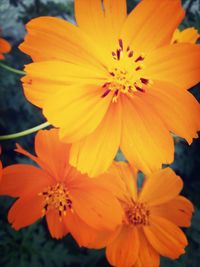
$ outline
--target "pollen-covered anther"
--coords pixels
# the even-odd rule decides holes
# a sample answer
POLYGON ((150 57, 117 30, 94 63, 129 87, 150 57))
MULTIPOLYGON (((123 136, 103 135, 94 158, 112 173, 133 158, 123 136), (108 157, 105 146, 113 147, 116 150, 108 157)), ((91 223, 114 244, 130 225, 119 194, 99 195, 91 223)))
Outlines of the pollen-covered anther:
POLYGON ((151 81, 145 77, 143 60, 144 61, 146 56, 142 53, 137 53, 132 50, 130 46, 126 47, 125 46, 122 39, 118 39, 118 47, 112 54, 113 59, 117 61, 115 67, 111 69, 110 68, 108 81, 102 85, 104 91, 101 96, 103 98, 112 93, 112 102, 116 103, 120 96, 120 95, 125 94, 129 97, 133 97, 136 92, 144 93, 148 86, 152 84, 152 81, 151 81))
POLYGON ((70 209, 72 212, 72 201, 70 198, 69 193, 67 190, 65 185, 61 183, 57 183, 56 185, 50 186, 46 188, 43 192, 39 193, 40 196, 43 196, 43 202, 44 202, 42 211, 44 215, 50 210, 53 209, 57 211, 61 220, 62 215, 64 215, 65 217, 67 209, 70 209))
POLYGON ((145 203, 135 202, 134 201, 131 203, 125 208, 125 212, 126 218, 125 223, 130 225, 137 226, 141 225, 145 226, 149 225, 149 221, 150 211, 146 205, 145 203))

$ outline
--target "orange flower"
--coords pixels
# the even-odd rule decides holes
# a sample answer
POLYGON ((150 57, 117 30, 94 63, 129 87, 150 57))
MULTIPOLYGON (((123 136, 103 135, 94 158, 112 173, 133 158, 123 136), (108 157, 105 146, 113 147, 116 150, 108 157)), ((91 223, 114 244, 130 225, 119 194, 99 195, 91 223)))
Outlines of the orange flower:
MULTIPOLYGON (((119 267, 159 267, 159 255, 175 259, 185 252, 184 248, 187 246, 187 240, 184 234, 178 226, 187 227, 190 225, 191 216, 193 211, 193 206, 189 200, 179 195, 183 185, 182 180, 169 168, 164 169, 150 175, 146 180, 141 190, 137 190, 136 180, 127 163, 116 163, 118 170, 118 178, 123 180, 126 186, 126 190, 120 197, 124 212, 124 218, 122 223, 115 232, 112 239, 106 249, 106 256, 111 265, 119 267)), ((115 174, 117 173, 115 169, 115 174)))
POLYGON ((0 37, 0 60, 3 60, 4 59, 4 55, 2 54, 7 53, 11 50, 11 44, 10 46, 9 42, 4 39, 0 37))
POLYGON ((197 137, 197 132, 200 128, 200 108, 198 103, 192 95, 186 90, 199 82, 200 58, 200 46, 193 44, 171 44, 172 35, 184 16, 180 0, 142 0, 128 16, 126 12, 126 0, 104 0, 102 5, 102 0, 75 0, 75 13, 78 26, 73 25, 61 19, 49 17, 41 17, 30 21, 27 25, 28 33, 24 42, 20 45, 20 49, 31 56, 34 62, 24 67, 27 74, 22 80, 25 94, 28 100, 42 109, 44 114, 50 123, 60 128, 59 134, 62 141, 73 144, 70 154, 70 163, 80 171, 94 177, 104 171, 110 166, 119 148, 132 165, 146 173, 160 169, 163 163, 171 163, 174 158, 174 146, 170 131, 184 138, 190 143, 197 137))
POLYGON ((172 42, 173 43, 196 43, 196 42, 200 37, 200 35, 196 29, 192 27, 188 28, 187 28, 181 31, 178 29, 177 28, 173 35, 172 42))
POLYGON ((117 199, 112 195, 111 191, 114 191, 115 185, 107 187, 108 184, 102 185, 102 179, 106 178, 106 174, 93 180, 86 175, 82 175, 68 164, 69 150, 69 145, 61 143, 58 138, 58 131, 54 129, 47 131, 39 131, 36 136, 35 145, 36 157, 23 150, 18 144, 16 151, 21 153, 27 156, 36 162, 40 167, 40 169, 31 165, 23 164, 18 164, 6 167, 3 171, 3 175, 0 190, 0 194, 19 198, 10 209, 8 216, 8 220, 16 230, 29 225, 33 223, 43 216, 46 216, 48 227, 52 237, 60 238, 70 232, 80 245, 88 246, 93 242, 93 247, 106 245, 100 245, 102 237, 95 241, 96 235, 99 231, 111 231, 122 221, 122 209, 117 199))

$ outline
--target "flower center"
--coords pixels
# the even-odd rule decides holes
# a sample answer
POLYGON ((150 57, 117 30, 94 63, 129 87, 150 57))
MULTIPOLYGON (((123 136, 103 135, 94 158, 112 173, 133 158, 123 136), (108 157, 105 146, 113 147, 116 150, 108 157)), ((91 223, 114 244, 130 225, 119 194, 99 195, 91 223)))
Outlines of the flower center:
POLYGON ((72 210, 72 202, 69 196, 69 192, 67 190, 65 185, 61 183, 57 183, 57 184, 53 186, 49 186, 42 192, 38 194, 44 197, 44 204, 42 212, 45 214, 46 214, 48 210, 53 209, 57 210, 59 214, 59 215, 61 219, 62 214, 65 215, 66 215, 66 211, 68 208, 72 210))
POLYGON ((110 69, 109 74, 109 78, 107 82, 101 87, 104 91, 101 97, 103 98, 107 96, 111 92, 113 92, 112 102, 117 102, 118 98, 121 94, 125 94, 130 97, 133 97, 136 92, 140 92, 144 93, 145 91, 144 87, 152 84, 152 81, 144 77, 144 66, 143 61, 145 60, 145 56, 142 54, 137 54, 132 50, 128 47, 124 49, 123 41, 119 38, 119 48, 112 52, 112 56, 115 63, 115 67, 110 69))
POLYGON ((135 226, 142 225, 144 226, 149 225, 149 219, 150 211, 146 205, 145 203, 134 202, 134 200, 130 205, 126 206, 125 210, 126 218, 126 223, 130 224, 135 226))

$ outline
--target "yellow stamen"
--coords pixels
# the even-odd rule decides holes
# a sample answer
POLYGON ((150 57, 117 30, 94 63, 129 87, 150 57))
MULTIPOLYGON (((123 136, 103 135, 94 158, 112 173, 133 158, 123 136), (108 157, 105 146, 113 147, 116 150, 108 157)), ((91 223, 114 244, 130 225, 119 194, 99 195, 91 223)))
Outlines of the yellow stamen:
POLYGON ((119 47, 114 51, 111 54, 115 63, 115 67, 109 70, 110 75, 107 82, 102 86, 104 91, 101 97, 103 98, 107 96, 108 94, 113 93, 112 102, 116 103, 121 94, 125 94, 130 97, 133 97, 136 92, 140 92, 144 93, 146 88, 153 82, 145 77, 144 68, 145 67, 143 63, 145 59, 145 55, 142 53, 139 54, 134 52, 130 47, 125 48, 122 39, 118 39, 119 47))
POLYGON ((69 209, 72 211, 72 201, 70 198, 69 193, 66 188, 66 186, 62 183, 58 183, 53 186, 51 186, 47 187, 44 191, 39 193, 38 195, 41 196, 43 196, 43 200, 44 202, 42 212, 44 216, 50 209, 55 209, 58 213, 60 217, 60 221, 62 219, 62 215, 66 216, 66 210, 69 209))

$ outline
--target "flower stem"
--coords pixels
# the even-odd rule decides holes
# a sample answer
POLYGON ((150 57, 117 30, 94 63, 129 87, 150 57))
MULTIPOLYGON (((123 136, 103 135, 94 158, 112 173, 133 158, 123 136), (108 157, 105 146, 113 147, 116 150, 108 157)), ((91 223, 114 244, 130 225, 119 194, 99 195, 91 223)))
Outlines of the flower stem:
POLYGON ((14 68, 8 66, 2 63, 0 63, 0 67, 1 67, 11 72, 21 75, 25 75, 26 73, 24 71, 18 70, 14 68))
POLYGON ((0 140, 6 140, 18 138, 24 136, 35 132, 41 129, 46 128, 46 127, 52 125, 48 122, 44 122, 46 123, 43 123, 39 125, 34 127, 27 130, 12 134, 6 135, 4 135, 0 136, 0 140))

